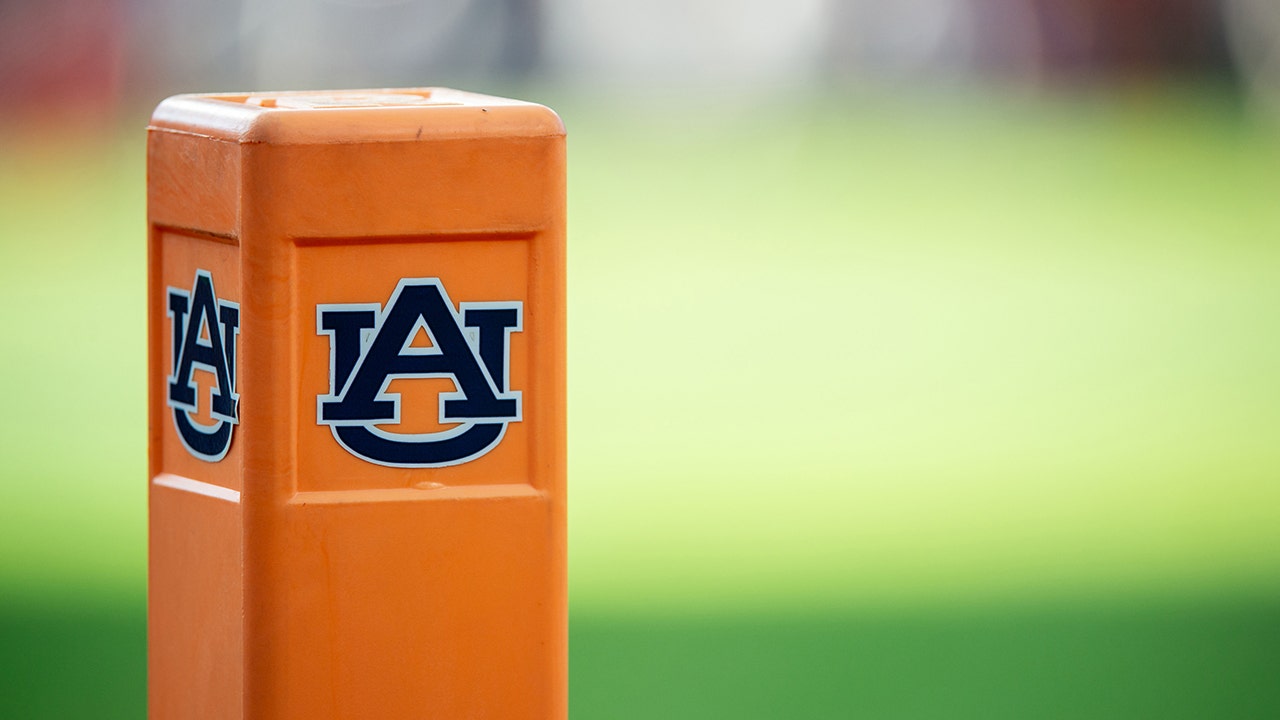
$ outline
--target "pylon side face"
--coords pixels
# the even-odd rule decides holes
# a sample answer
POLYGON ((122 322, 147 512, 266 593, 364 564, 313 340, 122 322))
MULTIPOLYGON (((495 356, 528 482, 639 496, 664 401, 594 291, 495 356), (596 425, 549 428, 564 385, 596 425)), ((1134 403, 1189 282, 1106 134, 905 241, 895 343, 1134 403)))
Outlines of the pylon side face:
POLYGON ((150 700, 152 717, 336 718, 357 716, 552 718, 566 714, 564 447, 564 163, 562 127, 552 113, 538 106, 444 89, 232 96, 181 96, 158 107, 149 134, 151 439, 150 700))

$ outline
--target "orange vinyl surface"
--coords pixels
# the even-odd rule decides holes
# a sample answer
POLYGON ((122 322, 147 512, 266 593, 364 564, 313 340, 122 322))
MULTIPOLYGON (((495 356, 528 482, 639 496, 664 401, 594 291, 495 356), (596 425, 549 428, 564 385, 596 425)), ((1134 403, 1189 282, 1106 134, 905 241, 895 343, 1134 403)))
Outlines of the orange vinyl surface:
POLYGON ((181 96, 164 101, 153 115, 148 144, 150 482, 149 701, 151 718, 563 718, 567 711, 565 472, 564 130, 556 115, 542 106, 440 89, 181 96), (497 439, 475 451, 452 451, 462 440, 501 426, 497 439), (489 335, 467 313, 505 312, 506 324, 489 335), (340 416, 388 400, 396 402, 396 416, 340 416), (479 394, 492 395, 486 414, 461 420, 453 407, 476 407, 479 394), (324 328, 342 316, 368 319, 357 330, 324 328), (357 408, 359 383, 379 392, 357 408), (361 353, 353 370, 341 347, 361 353), (406 336, 396 319, 418 319, 406 336), (352 450, 339 436, 367 439, 352 450))

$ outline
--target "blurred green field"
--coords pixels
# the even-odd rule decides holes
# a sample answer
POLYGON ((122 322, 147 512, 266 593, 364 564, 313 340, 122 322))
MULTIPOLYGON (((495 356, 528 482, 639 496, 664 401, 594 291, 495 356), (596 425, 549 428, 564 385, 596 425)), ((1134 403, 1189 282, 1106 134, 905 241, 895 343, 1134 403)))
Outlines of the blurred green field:
MULTIPOLYGON (((1280 130, 1203 94, 1031 99, 949 97, 677 101, 654 108, 559 103, 570 132, 571 701, 573 717, 1188 718, 1280 717, 1280 332, 1280 130)), ((57 146, 12 135, 0 144, 0 398, 0 717, 139 717, 145 704, 144 173, 140 122, 110 141, 88 137, 57 146)))

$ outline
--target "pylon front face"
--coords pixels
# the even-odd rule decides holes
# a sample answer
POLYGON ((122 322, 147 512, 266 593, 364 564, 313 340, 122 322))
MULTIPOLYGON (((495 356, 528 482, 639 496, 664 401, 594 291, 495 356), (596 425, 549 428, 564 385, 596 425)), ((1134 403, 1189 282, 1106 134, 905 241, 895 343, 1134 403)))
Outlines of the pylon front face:
POLYGON ((564 432, 564 144, 559 119, 540 106, 443 90, 241 96, 183 96, 161 104, 149 133, 151 514, 150 627, 150 705, 152 717, 341 718, 552 718, 566 715, 564 432))

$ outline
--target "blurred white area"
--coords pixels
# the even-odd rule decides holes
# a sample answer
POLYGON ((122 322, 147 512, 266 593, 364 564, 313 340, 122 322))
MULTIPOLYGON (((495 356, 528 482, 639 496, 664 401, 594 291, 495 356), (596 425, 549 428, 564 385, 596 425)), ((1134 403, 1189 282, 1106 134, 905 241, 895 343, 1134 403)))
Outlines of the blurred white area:
POLYGON ((311 0, 244 0, 238 26, 248 73, 257 87, 357 87, 370 75, 387 79, 379 85, 430 85, 427 69, 457 57, 457 62, 474 64, 479 69, 490 69, 502 49, 501 24, 474 17, 497 3, 472 0, 435 0, 431 2, 315 2, 311 0))
POLYGON ((148 40, 140 45, 159 73, 162 84, 191 90, 401 86, 474 82, 486 78, 518 78, 537 67, 542 34, 537 0, 243 0, 234 3, 209 0, 135 0, 135 8, 148 40))
POLYGON ((1041 30, 1035 4, 1024 0, 903 0, 897 3, 880 0, 851 0, 837 4, 832 14, 829 35, 831 70, 838 75, 891 79, 965 79, 988 71, 1033 77, 1039 74, 1042 53, 1041 30))
POLYGON ((903 0, 894 4, 873 0, 851 0, 835 6, 829 35, 834 64, 846 72, 859 69, 878 74, 893 76, 912 75, 921 73, 964 74, 972 70, 977 39, 973 3, 969 0, 903 0))
POLYGON ((822 60, 831 2, 824 0, 652 0, 645 2, 601 2, 597 0, 550 0, 547 5, 548 68, 554 75, 572 81, 599 85, 648 86, 657 84, 734 89, 797 83, 815 76, 822 60))

